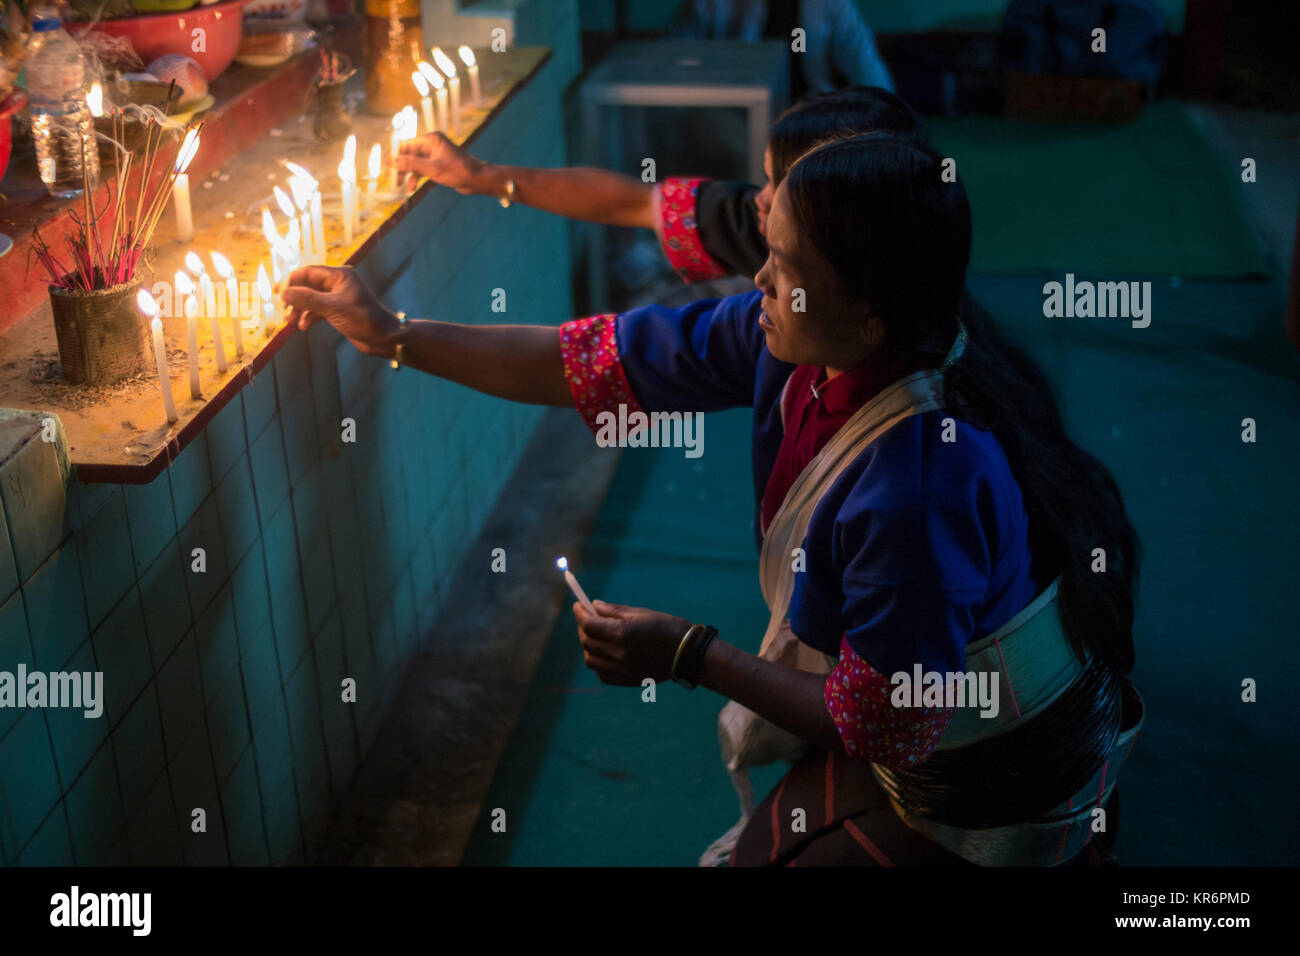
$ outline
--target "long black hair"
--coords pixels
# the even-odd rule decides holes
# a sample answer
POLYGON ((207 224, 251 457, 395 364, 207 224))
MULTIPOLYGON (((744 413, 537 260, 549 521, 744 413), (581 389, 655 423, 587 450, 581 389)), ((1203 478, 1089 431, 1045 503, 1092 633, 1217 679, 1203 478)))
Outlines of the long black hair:
POLYGON ((1032 359, 1006 341, 989 315, 972 307, 963 289, 971 242, 970 208, 961 181, 945 181, 942 156, 912 137, 873 134, 838 140, 811 150, 792 165, 784 184, 797 229, 829 261, 849 294, 862 297, 885 327, 887 347, 933 356, 935 366, 954 341, 960 324, 966 327, 965 351, 944 372, 944 404, 953 415, 996 436, 1019 485, 1029 518, 1030 547, 1036 567, 1050 577, 1060 574, 1059 607, 1065 632, 1081 659, 1085 647, 1121 675, 1130 672, 1134 658, 1132 633, 1141 544, 1127 516, 1119 487, 1105 465, 1068 438, 1049 380, 1032 359), (1106 573, 1092 571, 1095 548, 1105 549, 1106 573))
POLYGON ((815 145, 833 139, 873 132, 888 132, 925 137, 920 119, 907 103, 894 94, 880 87, 852 86, 810 96, 784 111, 771 128, 768 142, 771 158, 773 185, 779 185, 796 160, 815 145))

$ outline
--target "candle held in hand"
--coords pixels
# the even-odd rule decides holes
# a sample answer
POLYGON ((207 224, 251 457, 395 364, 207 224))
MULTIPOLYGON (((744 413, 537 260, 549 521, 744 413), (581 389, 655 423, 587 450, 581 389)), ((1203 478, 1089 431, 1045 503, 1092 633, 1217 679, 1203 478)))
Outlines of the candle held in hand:
POLYGON ((574 595, 589 613, 599 616, 596 610, 575 576, 568 568, 567 558, 562 556, 556 559, 556 565, 563 573, 567 584, 574 595))

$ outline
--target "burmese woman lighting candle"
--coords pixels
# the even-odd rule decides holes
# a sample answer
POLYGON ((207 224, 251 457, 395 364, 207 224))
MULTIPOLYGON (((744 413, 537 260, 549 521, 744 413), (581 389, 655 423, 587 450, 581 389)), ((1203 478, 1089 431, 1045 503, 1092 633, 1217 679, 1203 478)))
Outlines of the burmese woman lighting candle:
POLYGON ((196 128, 187 131, 178 154, 174 169, 176 174, 173 186, 173 201, 176 217, 178 238, 184 243, 193 239, 193 221, 188 178, 186 171, 198 147, 200 138, 196 128))
POLYGON ((433 47, 432 52, 435 64, 447 77, 447 81, 450 92, 450 105, 451 129, 453 134, 459 135, 460 89, 460 82, 454 62, 439 47, 433 47))
POLYGON ((183 302, 183 311, 187 324, 187 348, 189 379, 191 398, 201 398, 198 363, 197 310, 197 303, 193 294, 194 287, 188 275, 183 271, 177 271, 174 276, 174 296, 183 302))
POLYGON ((567 584, 574 595, 589 613, 599 616, 597 612, 574 574, 569 570, 566 557, 562 556, 556 559, 556 565, 563 573, 567 584))
POLYGON ((143 314, 150 320, 155 358, 167 421, 173 423, 179 420, 170 383, 161 322, 157 305, 150 294, 145 289, 139 289, 137 296, 137 303, 143 314))
POLYGON ((225 281, 227 305, 226 314, 232 319, 235 354, 237 358, 242 358, 244 354, 241 317, 239 313, 238 288, 233 267, 228 259, 217 251, 211 251, 210 256, 214 269, 225 281))
POLYGON ((421 98, 421 105, 425 129, 426 133, 434 132, 436 128, 434 117, 432 100, 430 96, 430 85, 423 75, 417 70, 411 74, 412 80, 421 98))
POLYGON ((451 128, 449 124, 446 83, 441 73, 426 61, 421 61, 417 66, 420 73, 434 90, 437 102, 437 120, 438 128, 445 133, 449 132, 451 128))
POLYGON ((466 67, 469 76, 471 88, 471 104, 476 107, 480 106, 482 102, 479 69, 473 51, 466 45, 461 45, 458 49, 458 55, 466 67))

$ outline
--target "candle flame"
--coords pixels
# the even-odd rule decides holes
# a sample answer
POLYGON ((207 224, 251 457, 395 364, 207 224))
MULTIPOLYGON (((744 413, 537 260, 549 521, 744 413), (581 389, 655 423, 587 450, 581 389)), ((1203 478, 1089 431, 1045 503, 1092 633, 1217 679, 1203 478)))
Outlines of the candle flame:
POLYGON ((311 188, 305 181, 295 175, 290 181, 290 186, 293 196, 293 200, 299 211, 306 211, 309 205, 311 192, 311 188))
POLYGON ((160 333, 162 329, 162 325, 160 320, 157 316, 151 319, 151 328, 153 333, 156 334, 160 333))
POLYGON ((379 175, 381 167, 381 149, 378 143, 373 145, 368 158, 368 178, 372 180, 377 179, 379 175))
POLYGON ((444 78, 431 64, 426 61, 420 61, 417 65, 417 69, 432 87, 436 89, 442 89, 445 84, 444 78))
POLYGON ((205 268, 201 259, 196 252, 191 250, 185 254, 184 261, 187 269, 195 275, 199 275, 205 272, 205 268))
POLYGON ((264 263, 259 263, 257 281, 258 292, 261 299, 270 301, 272 294, 271 286, 267 271, 264 263))
POLYGON ((137 302, 138 306, 144 315, 148 317, 152 317, 156 327, 159 323, 158 316, 160 311, 156 302, 147 290, 141 288, 137 294, 137 302))
POLYGON ((87 105, 93 117, 101 117, 104 115, 103 108, 103 93, 101 85, 97 82, 94 82, 86 96, 87 105))
POLYGON ((289 170, 293 178, 299 178, 311 189, 317 188, 318 184, 317 180, 310 174, 310 172, 300 165, 289 161, 283 161, 283 165, 289 170))
POLYGON ((340 163, 337 169, 338 176, 345 184, 356 184, 356 176, 355 163, 350 161, 345 157, 340 163))
POLYGON ((288 195, 278 185, 273 187, 273 193, 276 201, 284 215, 291 218, 295 216, 295 211, 294 206, 288 195))
POLYGON ((468 67, 472 67, 476 65, 475 57, 471 48, 466 45, 462 45, 458 47, 458 54, 464 64, 468 67))
POLYGON ((436 66, 449 77, 456 77, 457 71, 454 62, 442 51, 440 47, 435 47, 431 50, 436 66))
POLYGON ((395 124, 399 141, 415 138, 418 132, 418 117, 413 107, 407 105, 395 118, 395 124))
POLYGON ((185 173, 197 151, 200 141, 200 136, 197 128, 191 128, 186 131, 185 137, 179 151, 174 169, 177 174, 185 173))
POLYGON ((227 258, 219 252, 211 251, 210 258, 217 273, 222 277, 226 279, 232 278, 234 274, 233 266, 227 258))
POLYGON ((428 98, 430 87, 428 82, 420 72, 416 71, 411 74, 412 80, 421 98, 428 98))
POLYGON ((174 276, 174 284, 177 292, 183 296, 188 296, 193 292, 194 286, 189 276, 186 272, 178 270, 174 276))
POLYGON ((559 570, 564 571, 568 570, 567 557, 561 556, 556 559, 556 565, 559 570))
POLYGON ((266 207, 262 207, 262 229, 264 236, 273 247, 281 242, 281 238, 276 227, 272 216, 270 212, 266 207))
POLYGON ((350 134, 345 142, 344 161, 350 164, 355 163, 357 140, 355 134, 350 134))

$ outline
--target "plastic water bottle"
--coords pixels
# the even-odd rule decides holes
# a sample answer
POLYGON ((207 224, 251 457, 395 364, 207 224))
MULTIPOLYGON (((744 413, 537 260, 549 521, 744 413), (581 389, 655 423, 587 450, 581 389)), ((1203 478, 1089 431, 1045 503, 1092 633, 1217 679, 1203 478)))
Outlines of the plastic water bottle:
POLYGON ((58 16, 39 16, 33 20, 33 33, 26 66, 29 104, 40 177, 51 194, 59 199, 77 196, 83 192, 83 161, 85 165, 85 179, 93 187, 98 184, 99 165, 93 118, 87 103, 86 66, 77 43, 63 30, 58 16))

